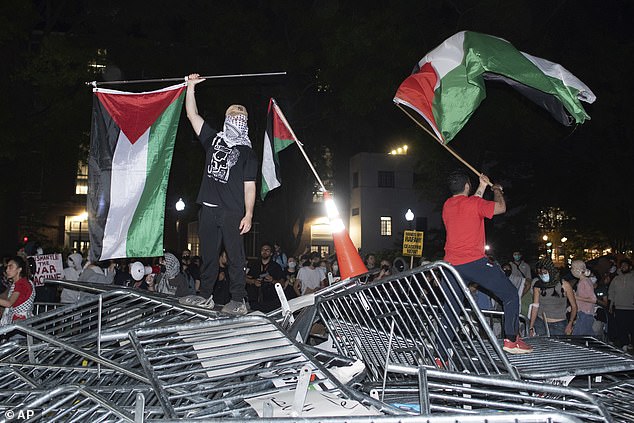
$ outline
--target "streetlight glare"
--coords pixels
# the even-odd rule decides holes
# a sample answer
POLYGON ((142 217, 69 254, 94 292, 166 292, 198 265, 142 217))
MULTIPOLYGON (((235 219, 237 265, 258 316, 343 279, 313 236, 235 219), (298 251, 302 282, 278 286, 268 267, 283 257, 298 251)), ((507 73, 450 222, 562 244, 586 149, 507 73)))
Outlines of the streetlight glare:
POLYGON ((545 241, 549 240, 548 239, 548 236, 547 235, 543 235, 542 239, 545 241))
POLYGON ((562 243, 564 243, 568 240, 567 237, 562 237, 561 240, 562 243))
POLYGON ((409 222, 413 221, 414 217, 415 217, 414 214, 411 210, 412 209, 408 209, 405 215, 406 220, 409 222))
POLYGON ((178 212, 179 210, 179 212, 184 210, 185 208, 185 204, 181 197, 175 204, 175 207, 178 212))

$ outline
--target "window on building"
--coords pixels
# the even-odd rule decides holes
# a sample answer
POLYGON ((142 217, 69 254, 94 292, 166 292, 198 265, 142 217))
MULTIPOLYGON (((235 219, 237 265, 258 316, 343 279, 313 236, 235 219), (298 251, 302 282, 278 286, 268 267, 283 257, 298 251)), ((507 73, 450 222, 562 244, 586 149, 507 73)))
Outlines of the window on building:
POLYGON ((352 216, 357 216, 361 213, 360 212, 359 208, 352 208, 351 213, 352 216))
POLYGON ((320 257, 324 258, 329 256, 330 254, 330 246, 328 245, 311 245, 310 249, 310 253, 315 252, 319 253, 320 257))
POLYGON ((378 171, 378 187, 384 187, 393 188, 394 186, 394 172, 392 171, 378 171))
POLYGON ((391 236, 392 234, 392 218, 388 216, 381 216, 380 219, 380 235, 385 236, 391 236))
POLYGON ((359 172, 354 172, 352 176, 352 188, 358 188, 359 186, 359 172))
POLYGON ((82 161, 79 161, 77 170, 76 181, 76 191, 75 189, 76 194, 81 194, 86 195, 88 190, 88 164, 82 161))

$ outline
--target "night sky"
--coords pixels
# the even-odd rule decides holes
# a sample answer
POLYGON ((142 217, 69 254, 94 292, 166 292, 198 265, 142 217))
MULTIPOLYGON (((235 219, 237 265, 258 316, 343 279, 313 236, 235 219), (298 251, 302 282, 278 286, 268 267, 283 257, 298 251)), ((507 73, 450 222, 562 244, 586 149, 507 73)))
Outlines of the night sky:
MULTIPOLYGON (((208 81, 197 90, 199 109, 213 125, 219 126, 227 104, 244 103, 250 111, 250 136, 260 156, 268 98, 274 96, 321 172, 323 147, 333 151, 335 187, 347 187, 347 160, 359 151, 388 152, 397 142, 408 141, 411 153, 420 158, 420 171, 416 180, 421 196, 440 205, 447 195, 443 176, 461 166, 391 103, 397 87, 425 53, 459 30, 473 30, 505 38, 522 51, 562 64, 592 89, 598 100, 585 108, 593 119, 580 126, 562 127, 545 112, 503 84, 487 84, 488 97, 450 145, 470 163, 504 185, 509 211, 489 228, 488 235, 502 257, 518 247, 536 255, 537 241, 536 218, 540 210, 557 206, 573 218, 565 228, 579 247, 610 246, 625 250, 632 247, 634 226, 632 105, 628 97, 633 90, 634 16, 632 2, 556 1, 401 1, 397 2, 303 1, 165 1, 141 2, 128 1, 76 2, 5 0, 0 7, 1 99, 0 136, 0 252, 11 252, 20 236, 25 215, 37 221, 41 204, 72 199, 76 161, 85 155, 90 132, 91 90, 82 83, 92 80, 178 77, 193 72, 209 75, 276 71, 287 71, 286 77, 208 81), (89 63, 106 64, 105 73, 94 75, 89 63)), ((256 217, 289 246, 294 242, 286 223, 301 220, 313 181, 297 150, 283 152, 285 185, 256 208, 256 217), (281 209, 287 218, 280 223, 281 209)), ((183 112, 170 179, 168 205, 181 196, 194 202, 204 160, 183 112)), ((441 248, 442 233, 430 233, 430 254, 441 248)), ((137 91, 160 88, 157 84, 113 87, 137 91)))

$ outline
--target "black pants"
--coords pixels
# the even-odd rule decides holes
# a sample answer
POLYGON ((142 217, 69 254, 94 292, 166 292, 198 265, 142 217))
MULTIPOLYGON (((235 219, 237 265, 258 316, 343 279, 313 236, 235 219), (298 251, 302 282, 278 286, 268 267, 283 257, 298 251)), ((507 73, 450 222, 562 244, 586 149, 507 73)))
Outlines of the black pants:
POLYGON ((245 287, 245 265, 246 261, 242 236, 239 229, 240 222, 243 216, 239 214, 232 213, 220 207, 210 207, 202 205, 199 214, 199 230, 200 250, 202 258, 201 275, 201 295, 208 298, 212 293, 217 279, 219 266, 218 259, 223 244, 228 256, 228 268, 231 299, 235 301, 242 301, 247 295, 245 287))
MULTIPOLYGON (((634 337, 634 310, 630 310, 616 309, 615 312, 616 339, 620 346, 626 345, 630 345, 634 340, 634 339, 630 340, 630 336, 634 337)), ((610 320, 610 324, 612 324, 612 320, 610 320)))

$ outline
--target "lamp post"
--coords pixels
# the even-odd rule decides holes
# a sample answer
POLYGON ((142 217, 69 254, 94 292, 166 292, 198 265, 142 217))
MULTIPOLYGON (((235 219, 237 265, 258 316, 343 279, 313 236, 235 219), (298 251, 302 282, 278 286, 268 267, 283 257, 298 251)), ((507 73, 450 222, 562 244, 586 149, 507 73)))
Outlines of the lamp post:
POLYGON ((82 241, 82 234, 83 236, 82 226, 83 222, 87 221, 88 215, 89 214, 85 211, 75 217, 75 220, 78 221, 79 225, 79 229, 78 248, 78 253, 83 254, 82 241))
MULTIPOLYGON (((408 209, 405 215, 405 218, 408 223, 408 229, 412 231, 412 223, 414 219, 415 216, 411 209, 408 208, 408 209)), ((413 256, 410 256, 410 269, 414 268, 413 267, 413 256)))
POLYGON ((177 233, 177 237, 178 243, 177 250, 181 250, 181 239, 180 222, 180 218, 183 210, 185 209, 186 205, 182 198, 179 197, 179 198, 175 205, 175 208, 177 212, 176 229, 177 233))

